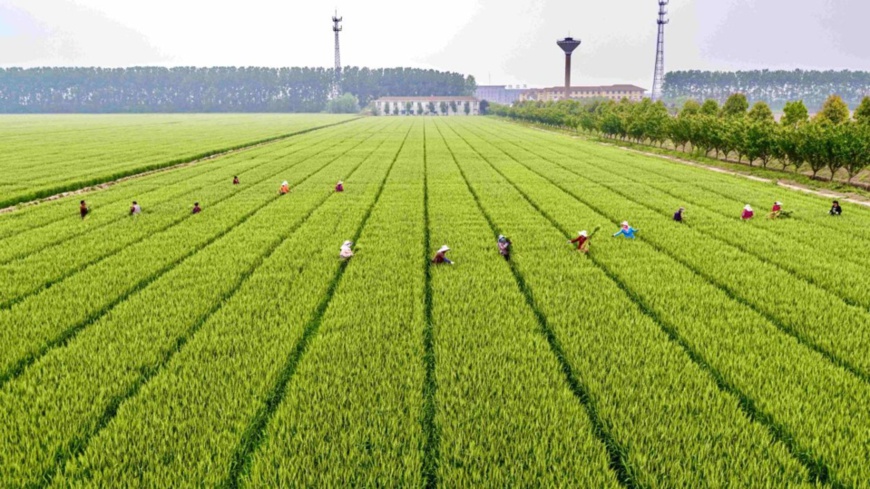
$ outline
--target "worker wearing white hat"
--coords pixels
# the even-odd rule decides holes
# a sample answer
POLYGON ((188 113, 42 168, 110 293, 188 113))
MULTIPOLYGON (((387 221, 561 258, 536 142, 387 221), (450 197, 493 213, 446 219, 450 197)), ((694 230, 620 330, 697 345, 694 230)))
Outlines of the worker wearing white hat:
POLYGON ((345 261, 349 259, 355 255, 352 250, 353 242, 348 240, 342 244, 340 251, 340 259, 345 261))
POLYGON ((432 263, 437 264, 446 264, 453 265, 453 262, 446 257, 446 253, 451 250, 447 245, 443 245, 437 252, 434 258, 432 259, 432 263))

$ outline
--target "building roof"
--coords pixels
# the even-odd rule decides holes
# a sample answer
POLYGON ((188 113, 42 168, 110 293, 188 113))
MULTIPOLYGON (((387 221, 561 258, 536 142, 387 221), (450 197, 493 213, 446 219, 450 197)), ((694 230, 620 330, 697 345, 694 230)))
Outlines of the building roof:
MULTIPOLYGON (((568 89, 572 91, 636 91, 645 92, 646 90, 640 87, 628 84, 617 84, 619 85, 603 86, 572 86, 568 89)), ((565 87, 563 86, 557 86, 555 87, 550 87, 538 89, 528 89, 529 92, 560 91, 564 91, 565 87)))
POLYGON ((415 96, 400 97, 392 96, 387 97, 381 97, 375 101, 390 102, 442 102, 459 101, 478 102, 477 98, 470 96, 431 96, 427 97, 415 96))

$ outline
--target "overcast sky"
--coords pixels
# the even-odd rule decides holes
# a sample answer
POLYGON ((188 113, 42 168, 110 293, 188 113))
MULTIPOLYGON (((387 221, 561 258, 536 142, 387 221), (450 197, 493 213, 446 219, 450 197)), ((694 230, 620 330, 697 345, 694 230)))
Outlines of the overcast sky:
MULTIPOLYGON (((562 84, 563 57, 554 40, 569 33, 583 42, 574 55, 574 84, 631 83, 650 89, 655 50, 657 0, 440 0, 432 3, 395 0, 344 1, 276 0, 0 0, 0 66, 109 66, 160 65, 331 66, 333 61, 333 40, 330 17, 335 6, 346 19, 341 37, 343 65, 378 67, 415 66, 474 74, 479 84, 522 84, 545 86, 562 84)), ((746 69, 763 68, 870 69, 870 0, 672 0, 666 36, 666 69, 746 69)))

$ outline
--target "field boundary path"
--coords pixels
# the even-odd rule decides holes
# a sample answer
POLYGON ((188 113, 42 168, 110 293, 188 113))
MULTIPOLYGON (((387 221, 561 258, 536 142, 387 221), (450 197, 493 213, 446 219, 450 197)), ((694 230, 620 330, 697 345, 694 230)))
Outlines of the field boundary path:
POLYGON ((361 116, 337 122, 309 128, 294 132, 240 144, 232 147, 219 149, 181 160, 170 161, 164 166, 149 170, 131 169, 124 176, 103 182, 86 186, 78 189, 70 188, 51 195, 33 200, 19 202, 6 207, 0 208, 0 215, 10 213, 31 206, 75 195, 80 195, 109 188, 124 182, 186 167, 226 156, 251 150, 297 136, 351 122, 361 119, 361 116))
MULTIPOLYGON (((591 141, 597 144, 643 155, 657 158, 722 174, 740 177, 763 183, 770 183, 788 189, 826 198, 836 199, 870 208, 870 201, 847 194, 828 190, 814 190, 792 182, 764 178, 735 171, 706 165, 674 156, 665 155, 598 141, 591 141)), ((538 127, 528 126, 528 128, 551 134, 565 135, 556 131, 551 131, 538 127)), ((589 140, 577 136, 567 136, 571 139, 589 140)))

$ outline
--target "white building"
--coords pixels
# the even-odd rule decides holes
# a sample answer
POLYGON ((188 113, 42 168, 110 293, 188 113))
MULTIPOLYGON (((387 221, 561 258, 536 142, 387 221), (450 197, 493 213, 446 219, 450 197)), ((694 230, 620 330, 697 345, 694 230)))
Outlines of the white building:
POLYGON ((376 109, 376 115, 447 115, 452 116, 479 115, 480 105, 478 98, 467 96, 440 96, 420 97, 409 96, 405 97, 383 97, 374 101, 374 105, 376 109))

